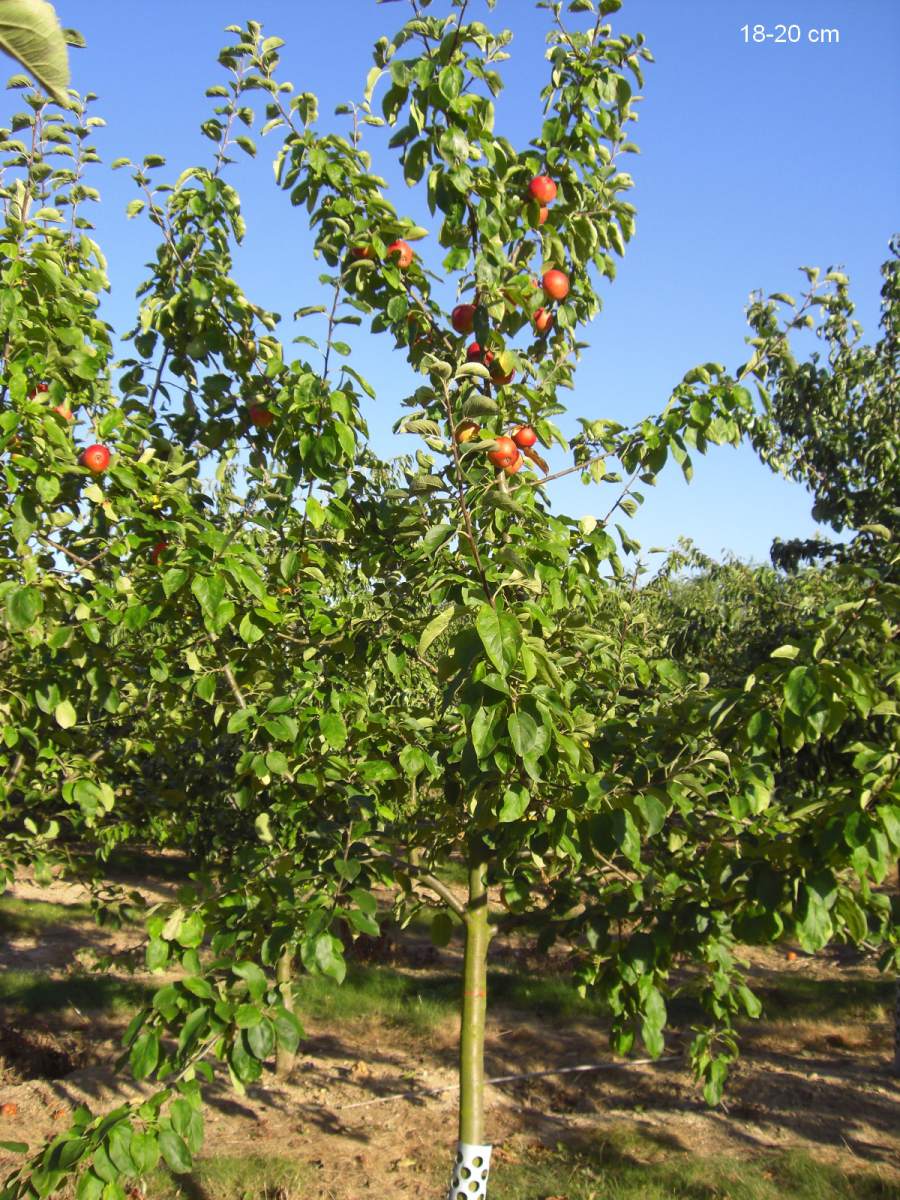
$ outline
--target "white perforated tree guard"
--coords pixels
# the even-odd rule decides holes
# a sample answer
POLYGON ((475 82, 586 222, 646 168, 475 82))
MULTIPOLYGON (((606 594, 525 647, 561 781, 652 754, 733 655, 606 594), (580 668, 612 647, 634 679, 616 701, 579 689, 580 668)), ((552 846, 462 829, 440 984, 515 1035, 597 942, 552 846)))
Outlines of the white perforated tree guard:
POLYGON ((488 1145, 471 1145, 458 1143, 448 1200, 483 1200, 487 1195, 487 1187, 492 1146, 488 1145))

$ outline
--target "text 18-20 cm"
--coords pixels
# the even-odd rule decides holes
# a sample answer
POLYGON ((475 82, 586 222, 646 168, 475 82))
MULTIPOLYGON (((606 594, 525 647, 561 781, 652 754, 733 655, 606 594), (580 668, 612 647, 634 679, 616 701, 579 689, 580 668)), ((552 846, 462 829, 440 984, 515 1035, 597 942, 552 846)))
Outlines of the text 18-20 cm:
POLYGON ((762 24, 746 24, 739 28, 745 42, 760 44, 770 42, 778 44, 795 44, 803 42, 814 44, 840 44, 840 29, 816 27, 804 30, 799 24, 776 24, 770 28, 762 24))

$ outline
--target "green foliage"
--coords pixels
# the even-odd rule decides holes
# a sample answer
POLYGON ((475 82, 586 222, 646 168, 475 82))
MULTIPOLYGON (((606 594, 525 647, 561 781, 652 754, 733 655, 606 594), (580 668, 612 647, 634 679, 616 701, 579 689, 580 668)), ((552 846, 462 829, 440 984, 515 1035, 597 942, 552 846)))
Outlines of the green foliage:
MULTIPOLYGON (((862 342, 862 327, 854 318, 847 275, 832 269, 822 276, 817 268, 804 268, 811 290, 799 305, 784 294, 755 298, 749 310, 762 411, 753 428, 753 441, 768 464, 806 485, 814 496, 813 517, 838 529, 856 532, 855 553, 882 559, 900 515, 900 464, 897 447, 900 400, 898 396, 900 300, 900 238, 891 241, 890 256, 883 266, 881 337, 873 346, 862 342), (798 361, 791 347, 792 331, 811 327, 826 349, 814 352, 807 361, 798 361)), ((800 558, 836 552, 827 546, 789 543, 775 547, 780 561, 789 566, 800 558)))

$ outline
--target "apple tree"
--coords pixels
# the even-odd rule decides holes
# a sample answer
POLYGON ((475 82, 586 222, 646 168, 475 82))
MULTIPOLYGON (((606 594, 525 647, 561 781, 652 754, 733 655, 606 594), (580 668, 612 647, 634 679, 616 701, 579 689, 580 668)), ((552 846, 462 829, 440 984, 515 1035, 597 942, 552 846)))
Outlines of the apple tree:
MULTIPOLYGON (((483 1106, 487 960, 496 904, 538 926, 546 950, 559 941, 576 956, 580 984, 608 1001, 613 1050, 662 1052, 670 996, 690 986, 702 1011, 690 1052, 711 1103, 720 1098, 739 1018, 760 1011, 741 971, 740 940, 774 941, 795 930, 811 946, 870 931, 864 907, 887 855, 858 852, 842 833, 819 845, 817 815, 775 786, 783 739, 795 752, 881 700, 861 684, 849 705, 838 696, 850 675, 830 659, 798 676, 787 653, 736 689, 675 658, 640 595, 639 546, 624 525, 670 458, 690 476, 693 454, 743 437, 756 416, 744 379, 761 375, 778 345, 763 345, 736 376, 719 363, 701 363, 678 383, 662 410, 627 428, 591 412, 568 437, 559 425, 591 322, 635 227, 624 160, 647 47, 609 22, 619 0, 540 3, 549 24, 544 123, 519 149, 495 129, 510 33, 494 33, 456 0, 438 17, 414 0, 411 20, 380 42, 348 137, 321 128, 315 97, 277 79, 279 39, 236 25, 220 58, 228 82, 210 87, 213 161, 163 183, 161 155, 129 165, 138 191, 129 213, 150 220, 161 236, 122 361, 97 310, 106 270, 80 205, 97 197, 81 178, 92 157, 87 99, 60 116, 32 92, 9 130, 1 310, 7 347, 0 423, 10 514, 4 522, 6 655, 15 685, 4 694, 6 875, 22 860, 60 862, 71 843, 136 840, 144 829, 169 845, 204 831, 203 863, 175 903, 148 916, 147 966, 176 972, 128 1028, 125 1051, 136 1078, 159 1083, 147 1098, 102 1115, 79 1109, 72 1126, 8 1177, 2 1198, 49 1194, 78 1170, 80 1200, 124 1195, 123 1180, 146 1173, 159 1158, 185 1172, 202 1139, 202 1085, 220 1062, 238 1089, 257 1079, 279 1046, 285 1067, 301 1035, 292 1009, 304 970, 343 979, 346 937, 378 932, 377 884, 393 887, 401 915, 432 894, 436 941, 464 927, 459 1132, 450 1196, 485 1194, 490 1154, 483 1106), (276 182, 309 219, 323 271, 314 297, 299 296, 298 318, 324 329, 314 362, 287 354, 276 315, 243 295, 234 265, 245 222, 227 171, 233 154, 255 155, 258 109, 267 135, 277 134, 276 182), (416 440, 412 454, 384 465, 367 448, 363 406, 374 390, 354 368, 343 332, 366 320, 417 375, 395 432, 416 440), (434 232, 398 213, 373 165, 386 128, 408 184, 423 188, 434 232), (571 519, 551 507, 553 480, 571 472, 601 490, 594 513, 571 519), (464 895, 446 884, 442 869, 461 858, 469 880, 464 895), (72 147, 60 170, 46 162, 60 144, 72 147), (38 154, 16 132, 33 128, 38 154)), ((870 761, 852 759, 829 799, 834 811, 857 802, 870 761)))

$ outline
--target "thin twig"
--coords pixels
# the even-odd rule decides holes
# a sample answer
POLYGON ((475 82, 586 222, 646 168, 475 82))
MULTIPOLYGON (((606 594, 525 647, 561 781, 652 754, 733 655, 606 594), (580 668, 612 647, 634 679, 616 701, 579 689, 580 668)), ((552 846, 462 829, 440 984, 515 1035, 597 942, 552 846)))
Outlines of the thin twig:
POLYGON ((222 672, 228 685, 241 709, 247 709, 247 704, 240 688, 236 680, 230 665, 226 663, 222 668, 222 672))

